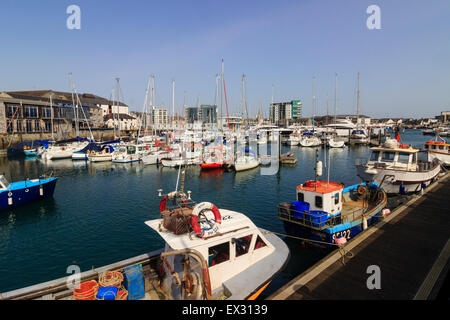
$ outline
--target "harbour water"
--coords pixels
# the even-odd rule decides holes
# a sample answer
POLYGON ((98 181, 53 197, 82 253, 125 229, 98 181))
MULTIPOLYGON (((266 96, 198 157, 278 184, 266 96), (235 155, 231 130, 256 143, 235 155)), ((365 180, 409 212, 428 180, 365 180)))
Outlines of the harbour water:
MULTIPOLYGON (((165 243, 143 222, 159 217, 159 204, 158 189, 168 192, 175 190, 178 170, 154 165, 100 163, 66 160, 45 161, 38 159, 0 158, 0 170, 10 182, 34 177, 51 172, 59 178, 53 198, 0 212, 0 293, 66 276, 69 265, 77 265, 84 271, 142 254, 162 247, 165 243)), ((189 166, 186 171, 185 191, 192 190, 192 197, 196 202, 209 201, 220 207, 243 212, 258 226, 274 232, 283 233, 283 226, 276 216, 277 203, 294 200, 296 186, 314 177, 315 148, 283 147, 282 152, 292 151, 298 159, 297 166, 283 166, 276 175, 261 175, 259 168, 243 172, 201 171, 199 166, 189 166)), ((291 260, 285 269, 272 283, 264 293, 264 297, 296 276, 330 252, 317 248, 302 248, 296 239, 285 239, 291 250, 291 260)), ((330 179, 348 185, 361 182, 356 175, 355 162, 357 158, 368 158, 370 150, 364 146, 347 147, 340 149, 330 149, 330 179)), ((407 130, 402 136, 403 143, 421 148, 423 143, 432 137, 423 136, 420 130, 407 130)), ((318 148, 320 160, 324 161, 323 156, 324 148, 318 148)), ((324 168, 324 180, 328 168, 324 168)))

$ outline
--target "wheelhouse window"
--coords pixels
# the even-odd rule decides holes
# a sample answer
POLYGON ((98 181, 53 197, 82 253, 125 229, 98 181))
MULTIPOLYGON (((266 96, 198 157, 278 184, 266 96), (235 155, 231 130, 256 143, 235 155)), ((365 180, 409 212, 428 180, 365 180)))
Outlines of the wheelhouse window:
POLYGON ((382 161, 388 162, 392 162, 394 161, 395 153, 393 152, 383 152, 382 155, 382 161))
POLYGON ((127 149, 127 154, 135 154, 136 150, 136 147, 132 146, 128 146, 127 149))
POLYGON ((322 196, 316 196, 315 199, 315 204, 316 208, 322 208, 323 204, 323 200, 322 196))
POLYGON ((404 164, 408 164, 409 162, 410 154, 408 153, 402 153, 401 151, 398 155, 397 163, 398 162, 404 164))
POLYGON ((304 194, 302 192, 298 192, 297 195, 297 201, 305 202, 304 201, 304 194))
POLYGON ((209 248, 208 251, 209 262, 209 266, 214 266, 227 261, 230 259, 230 253, 229 255, 230 249, 229 242, 226 242, 209 248))
POLYGON ((370 158, 371 161, 378 161, 380 152, 378 151, 373 151, 370 158))
POLYGON ((249 235, 236 239, 234 239, 236 248, 236 257, 242 256, 243 255, 249 252, 249 250, 253 235, 249 235))
POLYGON ((256 241, 254 250, 255 248, 255 250, 266 246, 268 245, 263 241, 259 235, 258 235, 256 241))
POLYGON ((335 199, 335 204, 337 205, 339 202, 340 194, 338 193, 336 193, 334 197, 335 199))

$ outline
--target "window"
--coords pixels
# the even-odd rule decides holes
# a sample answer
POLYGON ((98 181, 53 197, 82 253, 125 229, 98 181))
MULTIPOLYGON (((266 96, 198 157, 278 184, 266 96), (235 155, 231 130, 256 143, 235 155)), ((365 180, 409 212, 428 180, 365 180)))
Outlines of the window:
POLYGON ((38 116, 38 111, 36 106, 25 106, 25 118, 37 118, 38 116))
POLYGON ((417 161, 417 153, 414 153, 412 159, 412 164, 415 164, 417 161))
POLYGON ((334 197, 335 199, 335 204, 338 204, 339 203, 339 199, 340 195, 339 193, 336 193, 334 197))
POLYGON ((20 118, 21 118, 21 112, 20 107, 17 105, 8 105, 7 117, 12 118, 14 116, 15 119, 20 118), (19 107, 19 110, 16 109, 18 109, 19 107))
POLYGON ((409 159, 410 155, 409 153, 404 153, 400 152, 398 155, 398 160, 396 160, 400 163, 407 164, 409 163, 409 159))
POLYGON ((322 208, 323 202, 322 196, 316 196, 315 199, 315 204, 316 208, 322 208))
POLYGON ((253 235, 247 235, 249 236, 242 237, 234 240, 236 248, 236 257, 238 257, 247 253, 248 253, 253 235))
POLYGON ((42 109, 42 117, 45 118, 51 118, 51 108, 49 107, 45 107, 43 108, 42 109))
POLYGON ((255 244, 255 248, 254 248, 255 250, 263 247, 267 246, 265 242, 263 241, 259 235, 258 236, 255 244))
POLYGON ((388 162, 392 162, 394 159, 395 153, 393 152, 383 152, 382 155, 382 161, 388 162))
POLYGON ((14 122, 10 122, 12 123, 9 123, 9 125, 7 129, 7 132, 11 134, 12 132, 13 134, 14 126, 14 122))
POLYGON ((378 161, 379 155, 379 151, 373 151, 371 155, 371 156, 370 160, 373 161, 378 161))
POLYGON ((16 126, 17 124, 16 132, 22 132, 22 124, 21 120, 17 120, 16 126))
POLYGON ((297 201, 305 202, 304 201, 304 194, 302 192, 298 192, 297 197, 297 201))
POLYGON ((226 242, 209 248, 208 252, 209 262, 209 266, 214 266, 229 260, 230 259, 229 250, 229 242, 226 242))
POLYGON ((47 132, 51 132, 51 120, 46 120, 45 123, 45 131, 47 132))
POLYGON ((440 145, 439 148, 440 150, 444 150, 444 146, 442 145, 440 145))
POLYGON ((41 132, 40 121, 41 120, 35 120, 34 129, 35 127, 35 132, 41 132))
POLYGON ((26 120, 26 132, 28 133, 32 132, 32 121, 30 120, 26 120))

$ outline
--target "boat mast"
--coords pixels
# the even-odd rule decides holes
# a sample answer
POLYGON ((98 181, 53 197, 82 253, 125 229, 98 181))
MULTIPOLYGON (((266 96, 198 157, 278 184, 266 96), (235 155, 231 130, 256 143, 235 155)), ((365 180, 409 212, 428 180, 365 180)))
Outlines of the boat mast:
POLYGON ((358 71, 358 77, 357 75, 358 80, 357 91, 357 127, 359 130, 359 121, 360 105, 360 74, 358 71))
POLYGON ((221 87, 221 92, 220 115, 220 130, 223 131, 223 85, 224 67, 224 61, 222 57, 222 62, 221 79, 222 84, 221 87))
MULTIPOLYGON (((143 121, 146 120, 146 107, 147 103, 148 95, 150 84, 151 79, 149 78, 147 87, 145 92, 145 96, 143 108, 141 118, 140 116, 140 121, 137 136, 137 143, 139 138, 139 137, 143 121)), ((145 132, 145 129, 144 127, 144 131, 145 132)), ((144 133, 144 135, 146 134, 144 133)))
POLYGON ((72 77, 72 73, 69 73, 69 83, 71 91, 72 100, 72 104, 74 111, 74 117, 75 123, 76 135, 78 138, 79 134, 79 130, 78 113, 78 102, 77 102, 75 107, 74 95, 74 91, 72 77))
POLYGON ((53 92, 51 92, 50 95, 50 100, 51 116, 51 130, 52 134, 51 132, 52 141, 54 141, 54 129, 53 125, 54 117, 54 113, 52 100, 53 92))
POLYGON ((315 76, 313 76, 313 97, 312 114, 312 124, 314 127, 314 123, 315 107, 316 103, 315 86, 315 76))
POLYGON ((244 125, 244 121, 245 123, 244 116, 245 99, 245 86, 244 84, 245 80, 245 76, 243 73, 242 78, 242 121, 241 126, 243 129, 244 125))
POLYGON ((119 110, 120 106, 119 91, 119 78, 116 78, 116 94, 117 100, 116 98, 117 104, 117 108, 118 126, 118 135, 119 141, 121 137, 120 134, 121 127, 120 122, 120 114, 119 110))
POLYGON ((334 126, 335 130, 334 130, 336 135, 337 135, 336 130, 337 106, 337 73, 335 73, 335 84, 334 101, 334 126))
POLYGON ((115 103, 114 90, 114 86, 112 89, 111 95, 112 103, 112 107, 111 114, 113 122, 113 134, 115 140, 116 138, 116 127, 115 122, 114 109, 115 103))
POLYGON ((175 80, 172 80, 172 128, 174 132, 175 111, 175 101, 174 103, 175 97, 175 80))

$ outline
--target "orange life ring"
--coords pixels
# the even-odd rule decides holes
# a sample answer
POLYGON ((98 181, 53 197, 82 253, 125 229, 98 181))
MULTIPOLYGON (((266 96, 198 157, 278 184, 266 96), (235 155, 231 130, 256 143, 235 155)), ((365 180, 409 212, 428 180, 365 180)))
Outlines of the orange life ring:
MULTIPOLYGON (((213 212, 214 216, 214 224, 221 224, 221 217, 219 209, 213 204, 209 202, 204 202, 197 204, 194 208, 191 217, 191 225, 194 231, 197 235, 199 237, 203 237, 208 230, 213 229, 212 225, 211 228, 202 228, 200 225, 199 220, 198 218, 200 214, 205 211, 209 211, 213 212)), ((216 231, 218 230, 213 230, 216 231)))
POLYGON ((305 185, 307 187, 320 187, 320 182, 317 180, 310 180, 306 182, 305 185))

